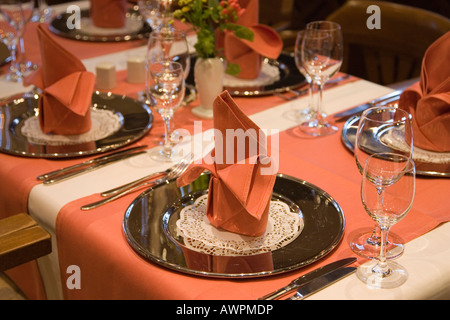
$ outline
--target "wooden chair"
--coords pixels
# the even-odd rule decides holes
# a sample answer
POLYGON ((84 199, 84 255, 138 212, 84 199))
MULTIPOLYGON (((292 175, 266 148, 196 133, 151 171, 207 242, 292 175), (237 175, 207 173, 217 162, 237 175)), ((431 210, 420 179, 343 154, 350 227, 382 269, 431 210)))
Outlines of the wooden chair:
POLYGON ((38 258, 51 253, 52 248, 51 241, 51 237, 49 233, 37 224, 38 223, 27 214, 18 214, 0 220, 0 272, 38 258))
POLYGON ((344 61, 341 70, 379 84, 385 85, 420 76, 421 64, 426 49, 439 37, 450 30, 450 19, 435 13, 419 8, 382 1, 349 0, 340 8, 328 16, 327 20, 339 23, 342 29, 344 42, 344 61), (371 14, 366 12, 369 5, 377 5, 380 9, 380 29, 369 29, 366 23, 371 14))

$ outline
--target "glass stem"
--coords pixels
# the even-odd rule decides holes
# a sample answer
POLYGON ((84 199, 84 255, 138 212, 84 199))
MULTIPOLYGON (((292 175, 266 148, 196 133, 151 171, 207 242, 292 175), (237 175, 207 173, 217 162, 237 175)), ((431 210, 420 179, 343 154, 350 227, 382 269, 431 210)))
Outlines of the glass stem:
POLYGON ((319 82, 318 84, 317 82, 319 95, 318 99, 316 111, 316 119, 319 125, 323 125, 324 124, 324 120, 322 115, 322 111, 323 93, 323 82, 319 82))
POLYGON ((309 107, 311 111, 315 111, 315 105, 313 97, 313 94, 314 82, 311 80, 309 83, 308 93, 310 102, 309 103, 309 107))
POLYGON ((170 134, 171 136, 171 117, 169 116, 164 116, 163 119, 164 121, 165 135, 164 139, 165 141, 163 149, 163 153, 167 155, 167 156, 171 156, 172 152, 170 134))
POLYGON ((379 273, 382 277, 386 277, 390 275, 391 271, 391 270, 387 263, 386 254, 386 247, 389 230, 389 227, 384 226, 380 226, 381 232, 381 237, 380 254, 378 260, 379 260, 378 264, 374 267, 373 271, 379 273))

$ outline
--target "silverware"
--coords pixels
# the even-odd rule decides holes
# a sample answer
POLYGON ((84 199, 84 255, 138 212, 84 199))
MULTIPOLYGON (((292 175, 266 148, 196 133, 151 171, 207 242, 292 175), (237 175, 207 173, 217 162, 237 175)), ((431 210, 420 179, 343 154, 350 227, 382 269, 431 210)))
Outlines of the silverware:
POLYGON ((87 172, 121 160, 123 160, 142 154, 146 153, 146 151, 137 151, 139 152, 121 154, 121 155, 110 158, 106 160, 94 163, 93 165, 82 168, 79 170, 72 171, 53 177, 43 180, 43 184, 51 184, 59 182, 87 172))
POLYGON ((361 113, 365 110, 376 105, 382 104, 386 104, 394 101, 398 99, 402 92, 401 90, 397 90, 388 94, 373 100, 367 103, 359 105, 355 107, 336 114, 334 116, 335 120, 337 118, 336 122, 340 122, 344 121, 350 117, 359 113, 361 113))
POLYGON ((103 197, 107 197, 116 194, 141 183, 141 182, 148 181, 151 179, 161 175, 168 174, 173 171, 178 169, 180 166, 184 166, 184 162, 189 160, 182 159, 180 162, 167 169, 163 171, 156 172, 143 177, 131 182, 109 190, 105 191, 100 194, 103 197))
POLYGON ((301 300, 311 295, 316 292, 325 288, 343 278, 351 274, 356 271, 356 267, 343 267, 345 268, 340 268, 326 274, 311 281, 305 285, 299 288, 295 294, 287 299, 285 300, 301 300))
POLYGON ((356 258, 346 258, 331 263, 320 268, 314 270, 292 281, 286 286, 264 296, 257 300, 272 300, 282 296, 289 292, 298 288, 308 283, 316 278, 326 274, 336 269, 350 264, 356 261, 356 258))
POLYGON ((136 151, 147 147, 147 145, 142 145, 144 146, 139 146, 125 149, 121 150, 105 155, 88 160, 71 166, 66 167, 53 171, 45 173, 37 177, 37 180, 45 180, 62 174, 69 171, 72 171, 79 168, 111 159, 114 158, 119 157, 122 155, 136 151))
POLYGON ((83 205, 80 209, 85 211, 93 209, 113 201, 122 197, 132 192, 145 186, 152 185, 159 185, 165 183, 170 180, 174 179, 180 176, 187 168, 191 164, 193 160, 192 159, 186 160, 188 159, 183 159, 175 168, 163 177, 159 179, 155 180, 149 180, 138 183, 119 192, 111 196, 89 204, 83 205))

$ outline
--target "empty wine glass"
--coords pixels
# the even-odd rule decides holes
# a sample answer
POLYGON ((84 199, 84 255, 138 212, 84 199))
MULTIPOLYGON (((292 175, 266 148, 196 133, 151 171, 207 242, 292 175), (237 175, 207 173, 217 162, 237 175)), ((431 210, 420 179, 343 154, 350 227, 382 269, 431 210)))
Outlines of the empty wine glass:
POLYGON ((25 51, 23 39, 26 24, 31 18, 33 14, 34 4, 34 0, 4 0, 0 2, 0 12, 3 17, 13 29, 15 37, 14 38, 11 45, 11 63, 9 72, 6 78, 10 81, 21 82, 28 72, 36 69, 36 65, 25 59, 25 51))
POLYGON ((173 30, 171 23, 173 19, 173 4, 174 0, 139 0, 138 5, 139 11, 146 21, 151 26, 153 30, 160 29, 169 30, 173 30))
POLYGON ((367 158, 363 171, 361 187, 361 198, 364 208, 371 218, 377 222, 381 231, 381 240, 380 251, 378 257, 372 261, 358 267, 357 274, 358 278, 370 286, 380 288, 393 288, 398 286, 405 282, 407 278, 407 272, 401 265, 386 258, 386 248, 387 238, 391 227, 403 218, 411 209, 415 193, 415 166, 413 160, 409 157, 403 155, 392 153, 377 153, 367 158))
POLYGON ((343 58, 343 43, 341 29, 339 24, 328 21, 316 21, 308 24, 302 43, 301 50, 301 59, 303 67, 312 79, 313 82, 317 84, 319 91, 319 96, 313 119, 305 122, 300 125, 300 129, 306 133, 315 136, 322 136, 331 134, 337 132, 337 127, 326 122, 322 114, 323 92, 323 87, 328 80, 338 72, 341 66, 343 58))
MULTIPOLYGON (((354 155, 356 164, 361 174, 363 173, 365 162, 368 157, 372 154, 386 152, 399 154, 412 159, 413 148, 412 133, 412 116, 407 112, 394 106, 375 106, 364 111, 360 118, 357 129, 354 150, 354 155)), ((368 258, 373 258, 378 256, 382 238, 377 224, 372 229, 364 230, 357 230, 350 240, 350 246, 354 252, 361 256, 368 258)), ((403 241, 392 232, 386 245, 387 251, 386 255, 388 259, 397 257, 402 254, 404 248, 403 241)))
POLYGON ((174 161, 182 158, 181 150, 174 149, 174 144, 170 138, 170 123, 175 112, 182 102, 184 98, 185 86, 184 73, 181 63, 170 61, 162 61, 149 63, 147 59, 146 66, 146 91, 148 99, 154 101, 153 106, 163 119, 165 127, 165 142, 164 146, 156 148, 151 154, 152 158, 158 161, 174 161))
POLYGON ((304 109, 298 111, 298 117, 302 119, 308 119, 314 115, 315 110, 315 106, 313 94, 314 83, 310 75, 308 74, 303 66, 301 57, 302 51, 301 49, 306 31, 302 30, 297 33, 295 45, 294 50, 294 57, 296 66, 299 71, 305 78, 308 84, 308 91, 309 101, 308 106, 304 109))
POLYGON ((48 22, 51 20, 53 12, 52 8, 49 7, 46 0, 37 0, 38 8, 38 9, 35 15, 32 19, 34 21, 43 23, 48 22))

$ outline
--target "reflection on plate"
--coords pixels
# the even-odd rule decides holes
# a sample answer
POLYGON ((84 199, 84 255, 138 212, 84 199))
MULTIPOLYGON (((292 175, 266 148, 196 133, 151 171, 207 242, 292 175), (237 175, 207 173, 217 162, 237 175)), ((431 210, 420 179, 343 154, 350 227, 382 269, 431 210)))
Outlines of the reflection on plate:
POLYGON ((211 255, 191 250, 184 245, 183 240, 177 233, 176 223, 183 208, 194 203, 195 199, 207 193, 210 175, 205 173, 189 185, 181 188, 177 187, 175 179, 165 184, 147 190, 137 197, 126 211, 123 222, 123 229, 128 242, 133 249, 147 260, 167 268, 181 272, 209 277, 228 278, 246 278, 266 276, 283 273, 306 266, 322 258, 335 248, 342 238, 345 222, 343 212, 335 200, 323 190, 305 181, 278 173, 273 192, 272 201, 282 201, 290 207, 291 211, 299 214, 304 220, 304 228, 301 234, 293 241, 285 246, 273 251, 260 254, 245 256, 221 256, 211 255))
MULTIPOLYGON (((257 86, 223 87, 233 96, 240 96, 244 97, 249 96, 257 96, 270 95, 276 93, 282 93, 299 87, 305 84, 305 78, 297 69, 294 58, 292 55, 286 53, 282 53, 277 60, 268 59, 266 58, 263 63, 273 66, 279 69, 279 79, 272 83, 264 86, 257 86)), ((193 69, 192 67, 190 73, 186 81, 188 84, 195 85, 193 69)), ((196 57, 191 57, 191 65, 195 65, 196 57)))
MULTIPOLYGON (((441 177, 450 177, 450 153, 442 153, 429 151, 414 147, 413 158, 416 165, 416 171, 417 175, 441 177)), ((357 129, 360 117, 361 116, 354 116, 347 120, 343 127, 341 138, 341 140, 346 147, 352 152, 354 151, 354 147, 357 129)), ((394 145, 389 142, 388 137, 375 135, 370 138, 375 142, 377 142, 372 145, 378 148, 372 147, 371 150, 372 153, 381 152, 392 152, 394 145)))
POLYGON ((0 66, 1 66, 9 62, 11 59, 9 50, 6 44, 2 42, 0 42, 0 66))
POLYGON ((89 15, 89 10, 81 10, 81 29, 69 29, 67 22, 71 14, 66 13, 58 16, 52 20, 49 27, 52 32, 60 36, 76 40, 99 42, 116 42, 134 40, 146 38, 152 30, 150 26, 146 23, 138 11, 131 11, 127 13, 126 20, 126 25, 122 28, 113 29, 103 28, 98 28, 93 26, 89 15))
POLYGON ((26 119, 37 116, 39 95, 18 99, 10 103, 0 107, 0 126, 1 130, 0 143, 0 151, 18 156, 48 158, 56 158, 77 157, 95 154, 110 151, 121 147, 136 141, 144 136, 151 128, 153 121, 153 116, 151 111, 145 104, 125 96, 95 92, 92 97, 92 108, 113 110, 122 120, 122 124, 119 130, 106 137, 99 140, 79 144, 57 145, 51 145, 41 144, 29 141, 22 133, 22 127, 26 119))

